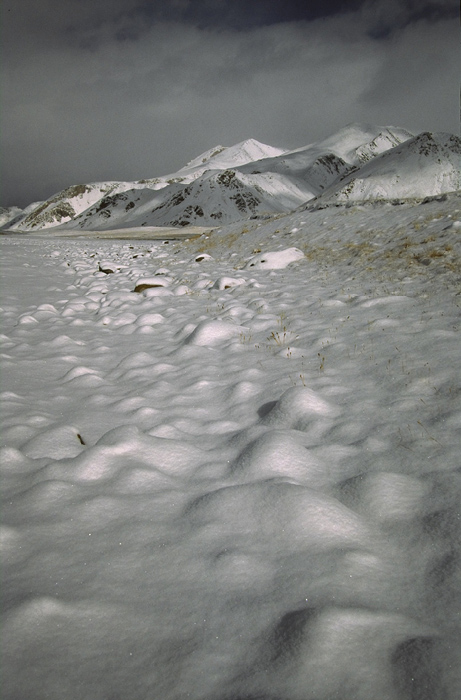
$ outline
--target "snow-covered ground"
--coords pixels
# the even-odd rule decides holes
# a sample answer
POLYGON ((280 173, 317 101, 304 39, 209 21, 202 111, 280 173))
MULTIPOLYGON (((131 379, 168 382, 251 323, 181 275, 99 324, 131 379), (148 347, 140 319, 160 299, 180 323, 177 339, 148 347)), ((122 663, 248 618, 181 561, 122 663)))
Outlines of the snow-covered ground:
POLYGON ((461 655, 460 290, 461 198, 454 195, 421 204, 339 207, 297 213, 264 223, 237 224, 191 241, 121 241, 2 235, 1 239, 2 379, 2 489, 3 699, 8 700, 458 700, 461 686, 461 655))

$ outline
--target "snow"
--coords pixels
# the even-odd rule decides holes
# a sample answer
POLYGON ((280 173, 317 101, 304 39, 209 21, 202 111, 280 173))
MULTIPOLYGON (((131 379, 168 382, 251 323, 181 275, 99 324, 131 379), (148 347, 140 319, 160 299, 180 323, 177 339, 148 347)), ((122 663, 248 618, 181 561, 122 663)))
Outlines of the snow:
POLYGON ((300 211, 263 222, 236 223, 189 241, 122 240, 20 235, 1 235, 2 387, 1 506, 3 690, 5 700, 75 699, 250 700, 371 700, 457 700, 461 683, 461 631, 459 621, 461 578, 459 436, 461 421, 459 307, 461 199, 457 193, 419 203, 367 205, 300 211))

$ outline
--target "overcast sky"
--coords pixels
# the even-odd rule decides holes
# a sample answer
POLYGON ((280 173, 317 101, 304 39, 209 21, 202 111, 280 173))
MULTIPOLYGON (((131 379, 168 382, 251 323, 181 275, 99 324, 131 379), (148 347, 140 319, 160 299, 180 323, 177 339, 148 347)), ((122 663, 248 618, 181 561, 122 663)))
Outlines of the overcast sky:
POLYGON ((24 205, 44 199, 70 184, 105 180, 132 180, 174 172, 202 152, 218 144, 231 145, 250 137, 283 148, 296 148, 325 137, 353 121, 404 127, 415 133, 425 130, 459 133, 459 4, 455 0, 3 0, 2 42, 3 58, 1 174, 2 178, 0 206, 24 205))

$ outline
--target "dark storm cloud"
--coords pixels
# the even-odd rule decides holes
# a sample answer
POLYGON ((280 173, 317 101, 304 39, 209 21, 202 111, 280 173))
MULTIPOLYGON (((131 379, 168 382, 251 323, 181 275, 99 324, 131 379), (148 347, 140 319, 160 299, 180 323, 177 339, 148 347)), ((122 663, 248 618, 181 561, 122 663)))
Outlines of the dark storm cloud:
POLYGON ((423 18, 434 21, 449 17, 456 17, 457 10, 456 3, 451 0, 392 0, 382 4, 376 0, 319 0, 315 1, 297 0, 223 0, 170 0, 170 2, 156 2, 140 3, 135 10, 151 21, 164 21, 191 24, 200 28, 220 28, 242 30, 286 22, 310 21, 343 13, 348 13, 364 8, 371 24, 371 31, 379 32, 382 25, 382 31, 387 33, 397 26, 402 26, 423 18))
POLYGON ((230 2, 226 0, 177 0, 179 2, 146 4, 143 10, 148 16, 163 20, 191 23, 201 28, 229 28, 237 30, 251 29, 257 27, 288 22, 307 21, 357 9, 362 4, 364 0, 329 0, 321 2, 306 2, 306 0, 234 0, 230 2))
POLYGON ((3 121, 3 205, 40 200, 69 184, 108 179, 135 179, 172 172, 200 153, 220 143, 227 146, 250 137, 275 145, 296 147, 321 138, 354 120, 399 125, 417 132, 424 129, 454 131, 458 128, 457 72, 458 30, 451 1, 427 2, 305 2, 266 0, 172 0, 168 1, 114 0, 98 4, 91 0, 4 0, 3 44, 4 56, 3 121))
MULTIPOLYGON (((445 21, 433 26, 425 22, 406 26, 398 40, 391 40, 389 44, 392 50, 386 52, 382 62, 373 82, 363 93, 361 98, 364 105, 373 105, 375 109, 382 110, 393 100, 401 105, 403 116, 411 120, 411 114, 419 109, 421 115, 431 114, 431 101, 434 97, 433 86, 437 84, 438 94, 454 96, 457 91, 456 76, 459 54, 459 41, 458 32, 453 30, 450 24, 445 21)), ((454 123, 454 130, 459 131, 454 123)))
POLYGON ((362 15, 366 23, 370 35, 374 38, 386 38, 396 31, 422 21, 433 24, 445 20, 452 20, 456 21, 459 16, 459 5, 452 0, 368 0, 362 5, 362 15))

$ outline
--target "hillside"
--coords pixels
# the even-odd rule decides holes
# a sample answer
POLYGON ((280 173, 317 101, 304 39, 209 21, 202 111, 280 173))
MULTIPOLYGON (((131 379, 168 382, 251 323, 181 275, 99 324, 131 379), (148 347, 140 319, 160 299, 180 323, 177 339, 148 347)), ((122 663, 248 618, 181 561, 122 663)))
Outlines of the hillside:
POLYGON ((424 132, 400 145, 377 156, 361 167, 349 173, 338 183, 333 184, 319 199, 322 203, 330 201, 340 203, 359 201, 418 198, 438 195, 445 192, 455 191, 461 188, 461 140, 458 136, 442 133, 436 134, 424 132))

